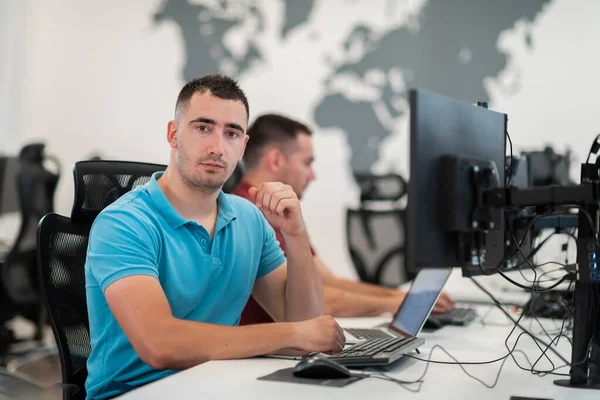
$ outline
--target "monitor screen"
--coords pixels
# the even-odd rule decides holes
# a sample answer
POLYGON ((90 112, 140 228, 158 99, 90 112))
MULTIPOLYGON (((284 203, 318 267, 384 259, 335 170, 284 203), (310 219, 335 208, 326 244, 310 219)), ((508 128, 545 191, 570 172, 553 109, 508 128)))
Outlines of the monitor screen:
POLYGON ((435 304, 444 286, 452 271, 451 269, 422 269, 417 275, 406 297, 397 312, 392 322, 390 327, 400 331, 413 337, 418 335, 435 304))

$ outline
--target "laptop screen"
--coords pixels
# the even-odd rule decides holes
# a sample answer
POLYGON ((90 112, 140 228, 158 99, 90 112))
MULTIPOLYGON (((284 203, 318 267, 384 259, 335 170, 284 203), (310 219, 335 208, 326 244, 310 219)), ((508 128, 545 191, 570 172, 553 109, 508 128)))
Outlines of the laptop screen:
POLYGON ((394 317, 390 327, 397 329, 414 337, 418 335, 435 304, 446 282, 453 269, 422 269, 418 273, 411 286, 409 291, 394 317))

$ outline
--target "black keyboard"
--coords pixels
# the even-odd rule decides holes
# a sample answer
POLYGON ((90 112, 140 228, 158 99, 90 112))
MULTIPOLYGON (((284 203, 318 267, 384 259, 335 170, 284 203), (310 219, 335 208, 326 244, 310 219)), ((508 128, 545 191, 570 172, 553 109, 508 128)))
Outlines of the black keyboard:
POLYGON ((432 315, 433 319, 434 318, 443 324, 450 325, 465 325, 472 321, 477 315, 474 309, 466 308, 455 307, 450 310, 446 312, 432 315))
POLYGON ((422 345, 426 341, 422 338, 411 338, 398 337, 394 338, 384 338, 372 339, 356 344, 345 349, 341 353, 328 357, 344 366, 363 366, 386 365, 390 364, 400 358, 405 354, 410 352, 422 345))
POLYGON ((391 338, 396 338, 396 335, 392 335, 380 329, 374 329, 348 328, 344 328, 344 330, 353 336, 359 339, 368 339, 391 338))

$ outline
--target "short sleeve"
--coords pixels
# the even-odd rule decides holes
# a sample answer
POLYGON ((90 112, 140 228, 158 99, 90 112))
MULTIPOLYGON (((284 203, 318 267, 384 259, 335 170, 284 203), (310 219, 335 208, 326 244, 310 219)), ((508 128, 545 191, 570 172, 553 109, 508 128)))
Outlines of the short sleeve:
POLYGON ((263 232, 263 241, 259 267, 258 266, 257 278, 260 278, 268 274, 284 263, 286 259, 278 241, 276 237, 274 229, 269 224, 261 213, 262 228, 263 232))
POLYGON ((105 210, 96 219, 91 230, 88 248, 86 266, 90 275, 94 277, 103 292, 112 283, 122 278, 135 275, 148 275, 158 278, 158 246, 153 238, 150 224, 143 222, 132 213, 121 209, 105 210))

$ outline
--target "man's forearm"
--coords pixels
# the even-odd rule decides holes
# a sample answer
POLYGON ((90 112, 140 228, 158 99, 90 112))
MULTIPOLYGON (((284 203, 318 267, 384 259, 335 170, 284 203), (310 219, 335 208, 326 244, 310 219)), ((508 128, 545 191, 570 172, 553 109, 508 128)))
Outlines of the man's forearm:
POLYGON ((359 317, 380 315, 387 312, 394 312, 400 304, 400 300, 397 300, 393 297, 382 297, 365 294, 355 293, 327 285, 326 284, 324 289, 325 301, 325 313, 334 317, 359 317))
POLYGON ((401 292, 398 290, 368 283, 353 281, 336 277, 327 281, 327 285, 330 286, 347 291, 359 294, 382 297, 396 297, 401 295, 401 292))
POLYGON ((185 369, 211 360, 228 359, 238 359, 273 353, 283 349, 294 347, 295 328, 293 323, 276 323, 241 326, 226 326, 209 324, 183 320, 173 318, 166 321, 162 328, 156 327, 163 332, 156 332, 152 336, 158 339, 159 343, 147 343, 150 348, 146 353, 147 357, 144 361, 157 369, 171 369, 176 370, 185 369))
POLYGON ((322 279, 314 261, 310 247, 308 236, 305 231, 298 235, 291 235, 283 234, 286 246, 287 266, 286 292, 285 295, 285 321, 298 321, 310 319, 323 315, 324 305, 322 279))

